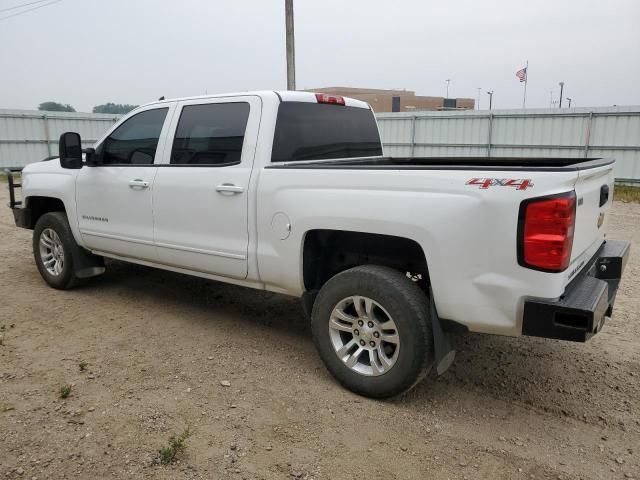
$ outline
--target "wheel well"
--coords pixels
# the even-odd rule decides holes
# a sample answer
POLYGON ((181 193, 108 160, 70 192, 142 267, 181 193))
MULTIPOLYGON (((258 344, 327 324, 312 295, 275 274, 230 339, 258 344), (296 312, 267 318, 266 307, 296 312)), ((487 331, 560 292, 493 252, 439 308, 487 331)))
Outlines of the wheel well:
POLYGON ((59 211, 66 212, 64 204, 60 199, 51 197, 31 196, 33 197, 28 197, 26 205, 30 212, 29 228, 33 228, 40 217, 46 213, 59 211))
POLYGON ((421 246, 415 241, 406 238, 388 235, 334 230, 313 230, 306 233, 303 254, 303 270, 304 284, 307 291, 316 291, 330 278, 340 272, 359 265, 371 264, 387 266, 406 273, 425 290, 430 284, 426 258, 421 246))

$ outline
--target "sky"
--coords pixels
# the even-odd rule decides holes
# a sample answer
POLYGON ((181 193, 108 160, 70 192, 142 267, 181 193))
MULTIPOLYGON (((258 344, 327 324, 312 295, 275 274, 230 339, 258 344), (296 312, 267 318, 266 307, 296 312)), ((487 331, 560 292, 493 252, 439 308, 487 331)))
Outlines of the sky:
MULTIPOLYGON (((529 61, 527 107, 547 108, 559 96, 559 81, 565 82, 564 96, 572 98, 572 106, 640 105, 640 0, 294 0, 297 89, 340 86, 368 88, 404 88, 420 95, 445 96, 447 79, 451 79, 449 96, 477 98, 480 87, 480 109, 488 108, 488 90, 494 90, 493 108, 521 108, 524 88, 514 74, 529 61)), ((93 106, 107 102, 141 104, 158 99, 213 93, 286 88, 284 0, 62 0, 24 14, 6 18, 23 10, 10 8, 35 0, 0 0, 0 108, 34 109, 44 100, 71 104, 79 111, 91 111, 93 106)))

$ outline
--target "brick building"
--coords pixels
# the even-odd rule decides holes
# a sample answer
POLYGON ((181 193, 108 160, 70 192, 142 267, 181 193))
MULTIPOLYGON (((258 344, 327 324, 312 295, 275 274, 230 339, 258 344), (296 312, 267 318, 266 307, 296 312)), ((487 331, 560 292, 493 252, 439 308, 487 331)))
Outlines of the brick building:
POLYGON ((399 112, 422 111, 429 110, 433 111, 444 110, 467 110, 475 108, 475 100, 471 98, 453 98, 447 99, 443 97, 422 96, 416 95, 414 91, 404 90, 367 89, 361 88, 339 87, 326 87, 328 88, 307 89, 306 91, 340 95, 355 98, 366 102, 370 104, 375 112, 399 112))

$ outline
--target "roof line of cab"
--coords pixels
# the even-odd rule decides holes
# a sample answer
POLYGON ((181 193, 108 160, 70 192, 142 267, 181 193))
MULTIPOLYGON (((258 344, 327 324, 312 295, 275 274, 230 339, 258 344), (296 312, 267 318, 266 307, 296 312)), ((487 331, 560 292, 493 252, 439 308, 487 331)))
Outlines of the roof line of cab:
MULTIPOLYGON (((281 102, 296 102, 319 103, 314 92, 291 91, 247 91, 245 92, 240 92, 217 94, 211 94, 195 96, 164 99, 150 102, 140 106, 145 107, 158 104, 158 105, 172 102, 216 98, 221 98, 252 95, 263 96, 271 95, 275 94, 281 102)), ((366 102, 349 97, 333 96, 344 99, 344 106, 371 109, 370 105, 366 102)))

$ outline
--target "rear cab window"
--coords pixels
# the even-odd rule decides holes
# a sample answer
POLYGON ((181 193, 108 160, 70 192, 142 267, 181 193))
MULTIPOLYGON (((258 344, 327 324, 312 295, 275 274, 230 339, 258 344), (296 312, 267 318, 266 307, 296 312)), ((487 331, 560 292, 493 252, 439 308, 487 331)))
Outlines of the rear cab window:
POLYGON ((306 102, 286 101, 279 104, 272 153, 272 162, 280 162, 382 156, 382 149, 378 129, 371 109, 341 105, 306 102))

